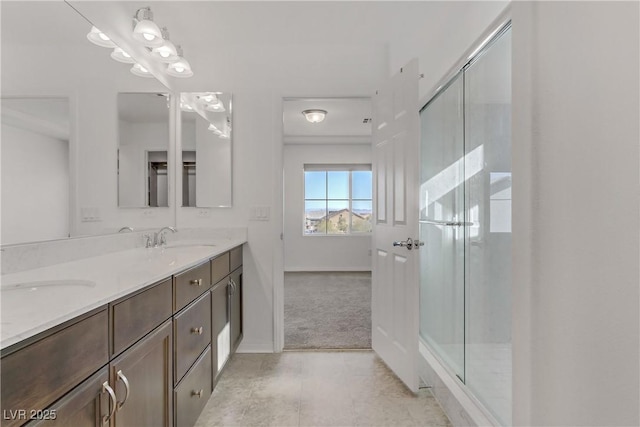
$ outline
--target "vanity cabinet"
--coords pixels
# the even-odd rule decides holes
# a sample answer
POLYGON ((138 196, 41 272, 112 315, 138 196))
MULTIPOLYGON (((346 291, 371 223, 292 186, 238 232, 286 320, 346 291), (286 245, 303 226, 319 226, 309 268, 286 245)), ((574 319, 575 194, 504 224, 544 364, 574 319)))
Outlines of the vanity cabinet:
POLYGON ((236 350, 242 338, 242 267, 236 269, 230 274, 230 278, 229 307, 230 339, 230 346, 232 354, 236 350))
POLYGON ((176 414, 175 421, 175 427, 190 427, 194 425, 212 393, 212 389, 211 374, 212 370, 211 347, 207 346, 206 350, 199 357, 174 391, 174 402, 176 414))
POLYGON ((212 316, 212 349, 213 385, 215 385, 227 361, 237 348, 242 338, 242 245, 224 254, 224 257, 212 260, 212 268, 216 268, 218 272, 212 273, 212 277, 222 278, 219 282, 214 285, 211 291, 212 316))
POLYGON ((31 419, 44 416, 39 412, 48 406, 78 385, 108 362, 108 317, 106 307, 97 312, 66 323, 25 346, 14 351, 5 349, 1 362, 1 392, 2 426, 19 426, 31 419))
POLYGON ((169 427, 173 424, 172 401, 172 321, 168 320, 143 339, 114 359, 109 365, 110 384, 114 391, 117 400, 116 409, 111 420, 111 427, 128 426, 146 426, 169 427))
POLYGON ((100 426, 109 419, 110 411, 110 397, 106 388, 110 388, 108 367, 105 366, 57 402, 42 412, 42 417, 27 424, 30 427, 91 427, 100 426))
POLYGON ((242 339, 242 246, 195 266, 55 327, 43 333, 3 350, 0 362, 1 384, 2 426, 110 426, 151 426, 156 427, 193 426, 210 397, 219 373, 242 339))

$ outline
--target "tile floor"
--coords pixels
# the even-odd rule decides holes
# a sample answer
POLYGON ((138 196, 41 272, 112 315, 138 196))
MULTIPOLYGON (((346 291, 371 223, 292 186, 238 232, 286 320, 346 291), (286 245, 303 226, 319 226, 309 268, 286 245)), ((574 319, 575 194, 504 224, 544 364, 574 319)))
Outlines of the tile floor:
POLYGON ((428 389, 422 389, 415 395, 407 389, 372 351, 317 352, 286 352, 278 354, 237 354, 232 357, 195 427, 226 426, 451 426, 450 422, 428 389))

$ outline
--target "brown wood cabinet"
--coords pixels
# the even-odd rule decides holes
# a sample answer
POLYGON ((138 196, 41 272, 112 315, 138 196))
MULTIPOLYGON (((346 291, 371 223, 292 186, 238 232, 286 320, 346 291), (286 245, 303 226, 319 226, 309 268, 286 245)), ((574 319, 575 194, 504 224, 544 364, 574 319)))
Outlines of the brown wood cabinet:
POLYGON ((3 350, 0 362, 2 426, 51 426, 98 427, 147 426, 158 427, 193 426, 210 396, 222 369, 242 339, 242 247, 239 246, 212 259, 76 318, 30 339, 3 350))
POLYGON ((211 288, 211 276, 210 261, 208 261, 176 275, 175 274, 173 283, 174 289, 174 311, 179 311, 196 298, 206 292, 211 288))
POLYGON ((172 316, 172 282, 170 278, 139 292, 110 304, 110 310, 112 329, 112 355, 116 355, 145 335, 161 323, 172 316))
POLYGON ((194 425, 212 393, 211 360, 211 349, 209 345, 175 389, 174 394, 174 405, 176 413, 175 420, 176 427, 190 427, 194 425))
POLYGON ((200 355, 209 344, 211 339, 211 300, 208 293, 203 295, 174 317, 174 342, 175 346, 174 365, 174 384, 178 383, 200 355))
MULTIPOLYGON (((224 260, 230 262, 226 270, 232 272, 215 284, 211 291, 211 300, 212 308, 211 313, 212 321, 211 325, 212 329, 211 343, 212 347, 212 371, 214 387, 229 358, 234 354, 243 337, 243 312, 242 295, 243 291, 242 254, 242 245, 229 251, 229 257, 224 260)), ((220 266, 218 270, 222 271, 224 267, 220 266)))
POLYGON ((98 313, 70 322, 62 329, 2 358, 0 365, 1 373, 1 386, 2 426, 17 426, 26 423, 36 411, 42 410, 79 384, 108 362, 108 334, 107 309, 103 308, 98 313))
POLYGON ((66 395, 48 408, 36 414, 38 419, 26 424, 30 427, 91 427, 100 426, 110 420, 110 398, 107 389, 110 388, 108 367, 105 366, 66 395))
POLYGON ((132 426, 143 426, 166 427, 172 426, 173 421, 172 388, 172 323, 169 319, 150 334, 116 358, 109 364, 109 371, 110 383, 115 392, 117 398, 116 409, 111 421, 111 427, 132 426))
POLYGON ((212 308, 211 312, 212 322, 212 339, 211 337, 213 384, 214 387, 230 352, 230 336, 228 310, 228 294, 229 290, 228 277, 226 277, 214 286, 211 292, 211 298, 212 308))
POLYGON ((230 275, 231 290, 229 294, 229 312, 230 334, 230 346, 232 354, 236 350, 242 338, 243 329, 242 326, 243 319, 242 312, 242 281, 243 275, 241 267, 233 271, 230 275))

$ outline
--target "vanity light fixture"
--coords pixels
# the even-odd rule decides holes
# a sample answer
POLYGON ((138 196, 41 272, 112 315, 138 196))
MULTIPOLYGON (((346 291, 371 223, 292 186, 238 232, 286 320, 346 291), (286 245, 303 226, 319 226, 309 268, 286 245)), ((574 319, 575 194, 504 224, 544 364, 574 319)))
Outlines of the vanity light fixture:
POLYGON ((202 101, 206 103, 210 103, 217 99, 217 97, 215 94, 211 93, 207 93, 203 95, 198 95, 197 98, 200 101, 202 101))
POLYGON ((130 71, 135 75, 141 77, 150 78, 154 78, 154 77, 150 72, 150 71, 138 63, 135 63, 131 69, 130 71))
POLYGON ((160 28, 153 21, 153 14, 151 11, 150 7, 145 7, 137 10, 133 22, 134 23, 133 38, 148 47, 153 48, 162 46, 164 40, 160 28))
POLYGON ((185 112, 193 112, 194 110, 194 108, 189 104, 183 101, 181 101, 180 104, 180 109, 185 112))
POLYGON ((87 35, 87 39, 93 43, 99 46, 109 48, 115 48, 116 46, 114 42, 100 30, 93 25, 91 29, 87 35))
POLYGON ((205 106, 205 110, 213 112, 225 112, 226 110, 222 101, 218 100, 217 101, 216 103, 208 104, 205 106))
POLYGON ((310 109, 302 111, 302 113, 308 122, 313 123, 318 123, 322 122, 325 118, 327 112, 326 110, 316 109, 310 109))
POLYGON ((189 63, 183 56, 183 52, 181 46, 176 46, 177 52, 179 59, 175 62, 169 64, 167 68, 167 72, 170 76, 182 78, 187 78, 193 76, 193 72, 189 63))
POLYGON ((130 64, 134 64, 135 60, 125 51, 121 48, 119 47, 115 47, 113 51, 110 56, 111 56, 111 58, 119 62, 130 64))
POLYGON ((169 39, 169 35, 168 31, 166 27, 161 30, 163 41, 161 46, 153 48, 151 52, 152 56, 160 61, 167 63, 171 63, 179 60, 176 47, 169 39))

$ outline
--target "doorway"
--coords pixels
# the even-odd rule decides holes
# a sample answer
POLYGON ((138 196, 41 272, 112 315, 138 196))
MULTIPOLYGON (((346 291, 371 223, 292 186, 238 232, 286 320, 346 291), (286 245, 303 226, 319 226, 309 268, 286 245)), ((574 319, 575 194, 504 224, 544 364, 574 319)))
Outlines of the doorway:
POLYGON ((371 349, 371 233, 370 220, 372 211, 371 182, 371 103, 369 98, 284 98, 283 106, 284 177, 283 181, 284 201, 284 349, 371 349), (315 116, 309 120, 302 112, 309 110, 324 110, 324 120, 317 122, 315 116))

